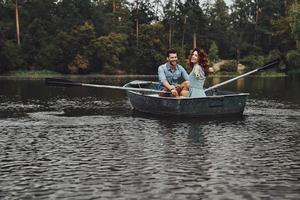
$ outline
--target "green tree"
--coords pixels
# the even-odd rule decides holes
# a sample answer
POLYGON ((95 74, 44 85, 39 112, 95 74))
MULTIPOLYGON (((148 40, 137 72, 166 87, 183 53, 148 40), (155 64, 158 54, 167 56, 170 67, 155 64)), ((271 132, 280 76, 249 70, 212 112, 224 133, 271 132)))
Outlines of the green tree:
POLYGON ((292 23, 292 20, 290 16, 281 16, 272 22, 273 30, 273 37, 276 42, 275 45, 276 43, 275 47, 279 49, 283 52, 287 52, 290 48, 294 46, 294 42, 293 38, 290 24, 292 23))
POLYGON ((145 24, 141 25, 140 30, 140 37, 139 48, 133 47, 129 49, 130 53, 126 60, 129 67, 128 71, 140 74, 157 74, 157 68, 161 63, 165 61, 165 52, 168 47, 167 36, 164 26, 160 23, 155 24, 145 24))
POLYGON ((21 49, 24 55, 25 67, 23 68, 32 69, 49 69, 52 64, 54 54, 56 52, 55 48, 56 47, 52 48, 52 41, 53 39, 52 34, 56 31, 56 27, 53 18, 55 10, 55 0, 40 0, 42 1, 35 0, 27 1, 19 1, 20 5, 20 11, 21 39, 21 49))
POLYGON ((3 48, 2 53, 0 51, 0 54, 3 60, 0 60, 4 62, 0 64, 6 65, 2 67, 3 70, 7 70, 9 65, 9 70, 25 69, 24 68, 24 56, 21 49, 14 40, 7 40, 1 48, 2 50, 3 48))
POLYGON ((253 41, 255 33, 255 21, 254 17, 255 9, 255 4, 256 3, 251 0, 235 0, 232 6, 232 12, 230 16, 231 17, 232 29, 231 40, 235 42, 233 42, 233 46, 236 50, 236 56, 238 61, 240 56, 243 56, 247 55, 251 52, 254 52, 260 49, 257 49, 253 48, 253 41))
POLYGON ((55 38, 56 45, 58 49, 57 62, 57 70, 66 73, 72 71, 72 73, 85 73, 89 71, 93 70, 90 63, 90 60, 94 54, 93 41, 96 37, 95 32, 95 28, 91 22, 86 22, 81 25, 74 27, 71 32, 65 32, 61 31, 55 38), (74 69, 73 64, 79 62, 85 62, 87 66, 85 67, 78 67, 78 69, 74 69))
POLYGON ((188 55, 190 50, 195 46, 204 48, 208 49, 210 43, 208 37, 209 34, 208 29, 208 23, 206 15, 204 14, 199 2, 195 0, 188 0, 183 3, 182 1, 176 0, 175 6, 172 13, 167 3, 164 14, 165 14, 162 23, 166 29, 169 33, 169 39, 171 33, 172 39, 172 47, 181 47, 185 52, 186 56, 188 55), (170 27, 174 27, 171 29, 170 31, 170 27))
POLYGON ((132 2, 130 5, 131 9, 130 18, 135 25, 136 20, 138 19, 139 24, 150 24, 153 20, 157 20, 157 16, 155 16, 155 12, 154 7, 150 1, 146 0, 135 0, 133 4, 132 2))
POLYGON ((224 58, 231 58, 236 57, 239 62, 241 56, 243 61, 261 56, 268 57, 275 52, 281 55, 288 54, 290 64, 298 54, 300 34, 299 21, 299 0, 274 1, 270 0, 234 0, 230 12, 223 0, 206 1, 193 0, 170 0, 166 1, 158 0, 153 1, 139 0, 130 1, 124 0, 19 0, 21 45, 17 47, 15 12, 15 0, 0 0, 0 72, 19 69, 49 69, 69 73, 87 73, 91 71, 105 71, 109 73, 119 70, 134 73, 156 73, 157 66, 165 61, 165 52, 168 47, 174 47, 178 49, 181 56, 185 57, 194 45, 208 50, 211 46, 210 57, 213 61, 216 54, 224 58), (155 14, 163 10, 159 17, 155 14), (163 7, 158 9, 157 4, 163 7), (216 48, 220 51, 215 54, 216 48))
POLYGON ((219 60, 218 51, 219 53, 218 47, 215 42, 213 42, 210 47, 209 49, 209 53, 208 55, 209 59, 211 62, 215 62, 219 60))
POLYGON ((126 51, 126 47, 128 43, 128 37, 126 34, 116 33, 113 32, 106 36, 101 36, 93 40, 93 47, 95 50, 95 54, 93 55, 93 59, 95 66, 97 66, 96 70, 101 70, 102 72, 109 73, 113 73, 117 70, 122 70, 122 65, 121 67, 123 57, 124 57, 126 51))
POLYGON ((199 1, 193 0, 187 0, 184 4, 182 12, 186 15, 186 38, 188 42, 189 40, 191 45, 188 46, 189 49, 192 49, 194 47, 203 47, 207 49, 208 48, 207 44, 207 23, 207 19, 202 10, 200 6, 199 1))
POLYGON ((154 10, 152 5, 149 1, 145 0, 135 0, 135 2, 131 4, 131 13, 130 18, 132 22, 133 25, 134 23, 134 28, 132 29, 133 33, 134 34, 129 34, 135 37, 134 38, 132 37, 131 36, 130 41, 134 40, 137 42, 134 44, 138 46, 139 40, 139 29, 140 25, 145 24, 149 24, 158 18, 155 15, 154 10))
POLYGON ((216 42, 217 46, 221 47, 220 51, 220 55, 223 57, 227 57, 233 54, 234 49, 232 49, 232 43, 230 39, 231 32, 230 29, 230 20, 229 9, 224 0, 217 0, 208 11, 209 19, 209 25, 210 23, 209 30, 210 34, 208 36, 212 41, 216 42))
POLYGON ((44 61, 49 62, 46 60, 41 60, 42 55, 40 54, 47 53, 42 50, 48 45, 49 35, 46 28, 43 20, 38 18, 37 18, 30 23, 23 35, 22 49, 25 53, 26 51, 25 58, 26 64, 28 69, 32 70, 39 69, 43 69, 45 64, 44 61))
POLYGON ((9 62, 8 58, 6 57, 7 51, 5 45, 5 41, 2 34, 1 27, 0 28, 0 74, 8 70, 9 62))
POLYGON ((300 46, 300 2, 299 4, 296 0, 291 6, 289 10, 289 14, 291 18, 291 28, 292 34, 296 42, 297 47, 299 50, 300 46))
POLYGON ((257 0, 235 0, 232 9, 232 15, 231 13, 233 28, 235 34, 233 34, 237 39, 239 41, 236 45, 240 51, 242 56, 253 54, 259 55, 266 54, 273 49, 276 48, 282 44, 282 41, 278 39, 283 39, 283 42, 286 42, 286 37, 277 37, 282 34, 282 30, 286 30, 286 34, 290 32, 287 28, 287 24, 283 24, 288 20, 283 20, 279 21, 280 18, 285 15, 285 5, 289 1, 257 0), (282 29, 277 29, 280 34, 274 35, 273 28, 275 24, 282 29))
POLYGON ((286 55, 287 60, 288 70, 294 70, 298 69, 299 71, 300 67, 300 49, 295 49, 297 50, 291 50, 287 52, 287 57, 286 55))
POLYGON ((266 0, 262 1, 256 1, 255 6, 255 11, 254 15, 255 23, 255 29, 253 42, 253 46, 255 47, 259 47, 262 51, 263 53, 267 53, 274 48, 274 44, 276 44, 272 35, 272 23, 281 13, 281 9, 282 5, 281 5, 280 1, 266 0))
POLYGON ((90 0, 60 0, 62 1, 57 1, 55 13, 55 17, 56 19, 55 26, 60 27, 59 30, 62 31, 68 31, 72 30, 74 26, 78 26, 86 21, 92 20, 90 16, 93 10, 93 5, 90 0))
POLYGON ((101 35, 106 35, 112 32, 128 34, 130 33, 132 25, 132 23, 130 19, 130 11, 128 7, 128 2, 125 0, 103 0, 98 2, 97 3, 98 7, 97 8, 101 7, 102 14, 104 17, 103 25, 102 27, 107 31, 103 34, 101 35))

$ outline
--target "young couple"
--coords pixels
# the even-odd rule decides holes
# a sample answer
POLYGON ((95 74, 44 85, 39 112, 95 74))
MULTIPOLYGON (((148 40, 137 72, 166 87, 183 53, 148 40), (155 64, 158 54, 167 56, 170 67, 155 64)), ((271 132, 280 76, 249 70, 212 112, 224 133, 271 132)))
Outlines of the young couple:
MULTIPOLYGON (((167 51, 167 60, 168 62, 158 67, 158 73, 160 85, 160 90, 171 91, 171 96, 178 97, 197 97, 206 96, 203 89, 204 82, 207 75, 209 66, 208 63, 208 57, 203 49, 196 48, 192 50, 192 51, 189 57, 189 66, 193 69, 189 75, 183 67, 177 63, 178 58, 177 57, 177 52, 174 48, 167 51)), ((161 93, 160 96, 164 96, 169 95, 165 93, 161 93)))

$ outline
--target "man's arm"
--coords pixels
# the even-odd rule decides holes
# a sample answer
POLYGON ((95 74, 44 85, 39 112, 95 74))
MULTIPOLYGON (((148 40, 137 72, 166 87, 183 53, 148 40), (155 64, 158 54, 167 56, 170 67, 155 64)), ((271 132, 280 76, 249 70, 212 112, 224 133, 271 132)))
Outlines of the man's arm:
POLYGON ((165 88, 171 91, 171 90, 176 88, 175 87, 174 85, 170 85, 168 81, 167 80, 163 80, 163 82, 162 82, 165 88))
POLYGON ((166 80, 164 80, 163 83, 164 87, 169 90, 172 94, 172 95, 176 97, 180 95, 178 93, 175 86, 174 85, 170 85, 168 81, 166 80))
POLYGON ((175 96, 178 96, 178 94, 176 90, 174 85, 169 84, 169 82, 168 82, 164 71, 162 66, 161 65, 158 69, 158 71, 159 81, 162 82, 163 86, 168 90, 172 92, 171 93, 175 96))

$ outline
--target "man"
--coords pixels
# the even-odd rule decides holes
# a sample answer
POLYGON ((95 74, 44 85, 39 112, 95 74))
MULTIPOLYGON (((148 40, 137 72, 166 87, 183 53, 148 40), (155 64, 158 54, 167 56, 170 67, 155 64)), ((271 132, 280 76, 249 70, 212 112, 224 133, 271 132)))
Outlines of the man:
MULTIPOLYGON (((161 90, 170 91, 172 95, 172 96, 179 97, 188 97, 189 95, 189 83, 188 79, 189 79, 188 75, 186 71, 181 65, 177 64, 177 51, 174 49, 169 49, 167 52, 167 60, 168 62, 164 64, 159 66, 158 71, 158 75, 160 84, 160 88, 161 90)), ((160 96, 165 96, 166 93, 161 93, 160 96)))

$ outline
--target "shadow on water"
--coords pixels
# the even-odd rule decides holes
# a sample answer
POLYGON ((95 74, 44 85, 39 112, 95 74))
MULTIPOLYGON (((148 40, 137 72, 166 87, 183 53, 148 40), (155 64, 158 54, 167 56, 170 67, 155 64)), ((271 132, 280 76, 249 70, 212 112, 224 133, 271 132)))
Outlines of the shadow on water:
POLYGON ((213 121, 214 122, 228 122, 243 121, 245 120, 245 116, 244 115, 224 116, 211 116, 203 117, 183 116, 170 116, 168 115, 164 116, 147 113, 143 113, 135 110, 131 110, 131 116, 134 117, 139 117, 153 120, 155 119, 167 123, 165 124, 189 123, 193 124, 196 123, 205 123, 213 121))

